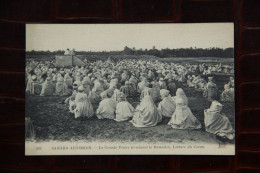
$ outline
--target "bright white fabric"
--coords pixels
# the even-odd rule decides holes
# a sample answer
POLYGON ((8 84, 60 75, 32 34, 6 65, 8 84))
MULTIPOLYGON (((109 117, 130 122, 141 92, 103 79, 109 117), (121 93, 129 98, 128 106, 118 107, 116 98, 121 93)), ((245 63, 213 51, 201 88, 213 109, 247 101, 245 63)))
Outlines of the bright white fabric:
POLYGON ((205 110, 204 111, 204 118, 205 128, 207 132, 211 133, 216 134, 222 137, 224 136, 228 138, 229 139, 234 139, 234 130, 228 118, 220 113, 222 108, 222 106, 217 107, 216 105, 214 108, 214 102, 213 102, 210 108, 205 110))
POLYGON ((174 113, 173 114, 171 119, 168 124, 172 126, 172 128, 179 129, 197 129, 201 128, 201 124, 198 120, 192 113, 190 109, 185 102, 182 97, 176 97, 175 95, 174 100, 175 104, 176 102, 176 108, 174 113))

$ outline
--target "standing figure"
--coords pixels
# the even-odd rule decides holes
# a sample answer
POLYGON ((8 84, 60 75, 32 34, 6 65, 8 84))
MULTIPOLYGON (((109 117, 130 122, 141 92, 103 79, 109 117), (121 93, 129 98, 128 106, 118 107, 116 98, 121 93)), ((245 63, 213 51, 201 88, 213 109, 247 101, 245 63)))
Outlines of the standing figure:
POLYGON ((218 100, 219 96, 217 85, 213 82, 213 77, 208 77, 208 82, 205 86, 205 89, 203 95, 205 97, 210 101, 214 100, 218 100))

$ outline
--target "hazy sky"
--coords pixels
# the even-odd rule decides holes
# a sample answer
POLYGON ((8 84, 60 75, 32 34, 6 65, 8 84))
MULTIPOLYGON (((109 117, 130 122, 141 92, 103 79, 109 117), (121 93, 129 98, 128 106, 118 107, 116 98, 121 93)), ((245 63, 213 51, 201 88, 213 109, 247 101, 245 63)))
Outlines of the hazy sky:
POLYGON ((184 48, 193 47, 202 48, 217 47, 221 48, 234 47, 233 28, 233 23, 215 23, 205 24, 26 24, 26 51, 35 50, 48 50, 52 51, 57 50, 64 50, 68 48, 72 49, 88 51, 99 51, 122 50, 126 46, 131 48, 135 47, 137 49, 151 49, 154 45, 157 49, 168 48, 184 48))

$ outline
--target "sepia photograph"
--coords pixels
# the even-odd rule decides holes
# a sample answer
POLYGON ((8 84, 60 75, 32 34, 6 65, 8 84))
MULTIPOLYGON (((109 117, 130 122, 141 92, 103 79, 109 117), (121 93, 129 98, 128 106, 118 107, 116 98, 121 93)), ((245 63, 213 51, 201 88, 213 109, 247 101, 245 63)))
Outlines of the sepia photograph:
POLYGON ((25 85, 26 90, 25 107, 25 155, 31 155, 235 155, 235 110, 234 23, 187 23, 185 24, 26 24, 25 85))

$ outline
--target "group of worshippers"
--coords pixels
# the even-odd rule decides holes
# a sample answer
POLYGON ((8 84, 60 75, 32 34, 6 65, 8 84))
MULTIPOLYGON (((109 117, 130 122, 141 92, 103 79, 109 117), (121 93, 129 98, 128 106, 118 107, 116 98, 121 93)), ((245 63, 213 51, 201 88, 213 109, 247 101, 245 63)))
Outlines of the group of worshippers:
POLYGON ((210 65, 205 63, 201 63, 203 64, 195 65, 191 66, 192 69, 194 69, 196 75, 197 74, 210 75, 214 72, 222 73, 227 74, 234 74, 234 64, 229 65, 225 64, 227 65, 222 65, 221 63, 214 65, 210 65))
MULTIPOLYGON (((122 60, 117 62, 109 61, 101 61, 89 62, 86 67, 58 68, 51 68, 42 63, 37 65, 34 70, 28 69, 26 91, 31 94, 37 94, 41 96, 49 96, 53 95, 64 96, 68 96, 64 101, 68 106, 69 111, 76 119, 89 118, 95 116, 99 119, 112 119, 119 122, 124 121, 129 121, 136 127, 148 127, 155 126, 162 122, 163 117, 170 118, 168 125, 175 129, 198 129, 202 128, 200 121, 194 116, 188 105, 188 99, 183 89, 176 87, 175 82, 186 82, 191 87, 198 87, 204 89, 204 95, 212 102, 210 107, 204 111, 204 121, 206 131, 215 134, 220 137, 232 140, 234 139, 234 131, 228 118, 220 112, 224 106, 214 98, 214 91, 211 89, 214 83, 211 77, 208 83, 199 79, 195 80, 196 76, 192 77, 188 76, 192 69, 196 70, 196 68, 190 68, 191 66, 186 67, 181 64, 144 61, 138 60, 122 60), (128 100, 134 97, 140 97, 140 103, 134 108, 128 100)), ((235 85, 231 80, 228 86, 235 85)), ((227 93, 222 95, 228 95, 227 93)))
POLYGON ((227 84, 224 84, 224 90, 220 95, 219 90, 215 82, 213 77, 208 77, 208 82, 206 82, 206 80, 199 75, 198 76, 192 75, 193 76, 188 75, 187 78, 187 85, 192 88, 203 91, 203 96, 209 100, 209 101, 218 100, 220 99, 221 101, 226 102, 234 102, 235 92, 234 87, 234 79, 231 75, 230 80, 227 84))

